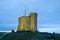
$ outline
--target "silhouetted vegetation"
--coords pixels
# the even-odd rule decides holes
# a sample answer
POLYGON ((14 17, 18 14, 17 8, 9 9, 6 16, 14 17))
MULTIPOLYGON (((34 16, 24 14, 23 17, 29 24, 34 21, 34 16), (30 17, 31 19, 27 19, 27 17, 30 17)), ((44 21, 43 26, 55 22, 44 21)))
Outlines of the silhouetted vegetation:
POLYGON ((51 33, 39 32, 26 31, 21 31, 17 32, 12 32, 7 34, 0 39, 1 40, 60 40, 60 34, 51 33))

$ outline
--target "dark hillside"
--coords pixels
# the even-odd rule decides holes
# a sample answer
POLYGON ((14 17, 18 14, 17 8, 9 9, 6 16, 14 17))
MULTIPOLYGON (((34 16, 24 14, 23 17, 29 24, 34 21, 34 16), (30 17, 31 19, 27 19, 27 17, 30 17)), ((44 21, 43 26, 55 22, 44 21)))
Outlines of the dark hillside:
POLYGON ((15 32, 9 33, 1 38, 0 40, 60 40, 60 34, 50 33, 40 32, 36 32, 26 31, 22 31, 20 32, 15 32))

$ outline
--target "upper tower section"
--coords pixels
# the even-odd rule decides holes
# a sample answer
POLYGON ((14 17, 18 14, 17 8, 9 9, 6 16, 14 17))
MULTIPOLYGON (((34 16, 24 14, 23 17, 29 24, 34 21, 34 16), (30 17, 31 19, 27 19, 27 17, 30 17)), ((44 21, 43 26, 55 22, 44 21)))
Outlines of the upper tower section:
POLYGON ((31 26, 31 30, 36 31, 37 31, 37 13, 33 12, 30 13, 30 17, 31 23, 30 21, 31 25, 30 28, 31 26))

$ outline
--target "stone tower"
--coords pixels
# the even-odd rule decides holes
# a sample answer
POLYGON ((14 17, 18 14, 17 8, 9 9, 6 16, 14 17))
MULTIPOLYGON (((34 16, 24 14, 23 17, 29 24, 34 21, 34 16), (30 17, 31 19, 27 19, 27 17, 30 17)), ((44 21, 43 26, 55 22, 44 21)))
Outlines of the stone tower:
POLYGON ((29 31, 27 30, 33 31, 37 31, 37 13, 33 13, 35 12, 29 14, 31 15, 28 16, 23 16, 18 19, 18 30, 16 31, 29 31))
POLYGON ((31 19, 30 24, 31 22, 30 26, 30 30, 33 31, 37 31, 37 13, 32 12, 31 14, 30 12, 30 21, 31 19))

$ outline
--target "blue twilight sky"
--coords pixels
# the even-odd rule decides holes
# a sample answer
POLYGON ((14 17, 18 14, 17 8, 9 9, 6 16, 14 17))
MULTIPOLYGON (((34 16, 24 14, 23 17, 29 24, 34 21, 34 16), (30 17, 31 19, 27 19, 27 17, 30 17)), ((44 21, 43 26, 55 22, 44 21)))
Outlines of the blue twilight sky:
POLYGON ((18 23, 18 18, 25 15, 24 14, 25 5, 27 5, 27 10, 26 15, 28 16, 30 12, 36 12, 38 15, 38 23, 37 27, 39 31, 44 32, 53 32, 60 33, 59 29, 60 31, 60 0, 0 0, 0 31, 9 31, 13 29, 17 29, 18 23))

